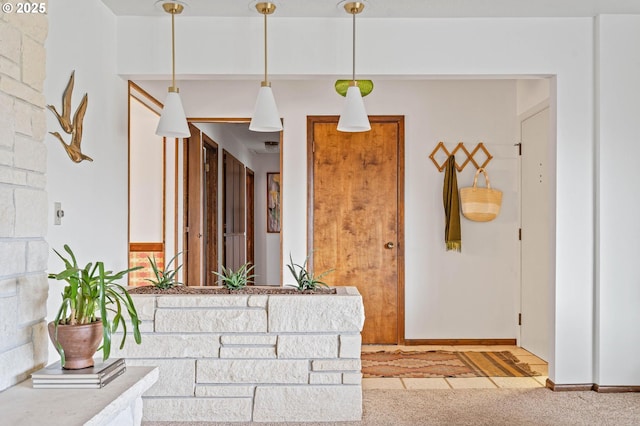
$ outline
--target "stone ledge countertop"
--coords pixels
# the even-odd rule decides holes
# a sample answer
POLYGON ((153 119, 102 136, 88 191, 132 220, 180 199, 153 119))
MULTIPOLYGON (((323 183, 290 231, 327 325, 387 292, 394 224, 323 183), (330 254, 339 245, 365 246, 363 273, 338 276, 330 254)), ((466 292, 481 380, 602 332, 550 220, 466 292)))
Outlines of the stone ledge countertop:
POLYGON ((127 367, 126 373, 100 389, 34 389, 30 378, 0 393, 1 420, 2 424, 11 425, 19 425, 40 424, 49 426, 90 425, 106 425, 122 411, 128 409, 130 405, 158 380, 158 369, 153 367, 127 367))

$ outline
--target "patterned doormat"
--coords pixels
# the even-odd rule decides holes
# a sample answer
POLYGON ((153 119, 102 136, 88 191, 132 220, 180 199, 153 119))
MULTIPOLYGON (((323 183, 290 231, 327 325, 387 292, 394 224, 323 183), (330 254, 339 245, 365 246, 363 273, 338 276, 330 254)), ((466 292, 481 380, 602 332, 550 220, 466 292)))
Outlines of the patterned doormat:
POLYGON ((381 378, 385 377, 406 378, 429 378, 456 377, 460 378, 471 377, 527 377, 541 375, 531 370, 528 364, 520 362, 512 353, 507 351, 497 352, 463 352, 429 351, 425 352, 413 351, 382 351, 378 352, 363 352, 361 356, 363 378, 381 378))

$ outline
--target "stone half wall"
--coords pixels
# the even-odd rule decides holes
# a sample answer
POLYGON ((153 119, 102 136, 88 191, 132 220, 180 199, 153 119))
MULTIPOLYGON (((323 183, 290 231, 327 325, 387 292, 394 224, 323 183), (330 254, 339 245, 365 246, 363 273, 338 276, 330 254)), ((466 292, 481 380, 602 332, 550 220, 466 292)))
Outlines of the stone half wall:
POLYGON ((339 287, 336 295, 132 295, 142 320, 143 341, 140 346, 128 341, 124 351, 115 350, 112 357, 125 357, 130 366, 159 366, 160 379, 144 396, 144 421, 181 421, 204 422, 253 421, 257 422, 304 421, 331 422, 360 420, 362 415, 361 360, 361 332, 364 321, 364 309, 361 296, 354 287, 339 287))

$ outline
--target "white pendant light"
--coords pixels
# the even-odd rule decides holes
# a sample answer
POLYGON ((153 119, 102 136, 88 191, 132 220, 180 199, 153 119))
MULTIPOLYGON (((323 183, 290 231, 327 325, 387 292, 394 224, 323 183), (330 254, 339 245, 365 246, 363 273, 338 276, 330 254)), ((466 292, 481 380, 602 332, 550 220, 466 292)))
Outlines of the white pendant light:
POLYGON ((156 131, 156 135, 171 138, 181 138, 190 137, 190 134, 185 114, 180 97, 177 91, 172 91, 170 90, 165 99, 164 105, 156 131))
POLYGON ((168 92, 156 131, 156 135, 171 138, 183 138, 190 137, 190 133, 183 107, 179 94, 179 90, 176 86, 175 81, 175 15, 181 13, 184 8, 183 4, 174 2, 168 2, 161 5, 166 12, 171 14, 172 24, 172 86, 168 88, 168 92))
POLYGON ((356 84, 352 84, 347 90, 346 98, 342 113, 339 120, 337 130, 345 132, 360 132, 369 131, 371 128, 365 108, 362 96, 359 88, 356 84))
POLYGON ((250 130, 260 132, 277 132, 283 129, 276 103, 267 74, 267 15, 272 14, 276 8, 275 4, 268 2, 259 2, 255 6, 259 13, 263 14, 264 18, 264 81, 262 81, 249 127, 250 130))
POLYGON ((353 29, 353 56, 352 81, 348 87, 344 107, 338 123, 337 130, 344 132, 360 132, 369 131, 371 128, 364 105, 361 92, 358 86, 357 80, 355 78, 355 36, 356 32, 355 23, 355 16, 364 10, 364 3, 360 2, 349 2, 344 5, 345 10, 352 15, 353 29))

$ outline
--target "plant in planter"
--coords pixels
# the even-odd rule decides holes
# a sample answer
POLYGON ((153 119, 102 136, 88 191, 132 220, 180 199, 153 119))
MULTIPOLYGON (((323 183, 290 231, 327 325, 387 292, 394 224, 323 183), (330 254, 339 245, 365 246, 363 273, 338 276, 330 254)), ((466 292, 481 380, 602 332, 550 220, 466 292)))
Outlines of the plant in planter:
POLYGON ((249 261, 239 267, 237 271, 233 271, 232 268, 226 268, 221 264, 221 273, 214 271, 211 272, 216 275, 223 286, 230 290, 238 290, 244 288, 247 284, 252 283, 255 275, 250 272, 255 268, 249 261))
POLYGON ((321 286, 326 288, 330 287, 325 283, 320 280, 334 270, 332 269, 323 272, 317 276, 314 276, 313 272, 307 270, 307 267, 309 256, 306 257, 304 263, 301 265, 294 263, 290 253, 290 262, 287 266, 297 283, 296 289, 301 292, 308 290, 312 291, 321 286))
POLYGON ((79 267, 75 255, 67 244, 63 247, 70 257, 68 258, 53 250, 64 263, 65 267, 60 273, 47 275, 50 279, 63 280, 67 283, 62 292, 62 302, 54 320, 48 326, 50 338, 60 355, 63 369, 78 369, 93 366, 93 356, 102 340, 102 352, 104 361, 109 358, 111 348, 112 334, 121 328, 123 332, 120 348, 124 347, 128 331, 124 313, 130 318, 135 342, 141 343, 138 315, 133 302, 125 287, 115 282, 121 279, 128 273, 141 267, 132 268, 118 272, 106 271, 103 262, 88 263, 84 268, 79 267), (80 350, 81 354, 76 354, 75 350, 80 350))
POLYGON ((145 279, 158 289, 168 289, 184 284, 177 281, 176 276, 178 272, 182 267, 182 264, 178 265, 175 270, 169 269, 174 261, 182 252, 179 252, 169 261, 163 270, 160 270, 157 264, 155 257, 147 257, 149 261, 156 279, 145 279))

